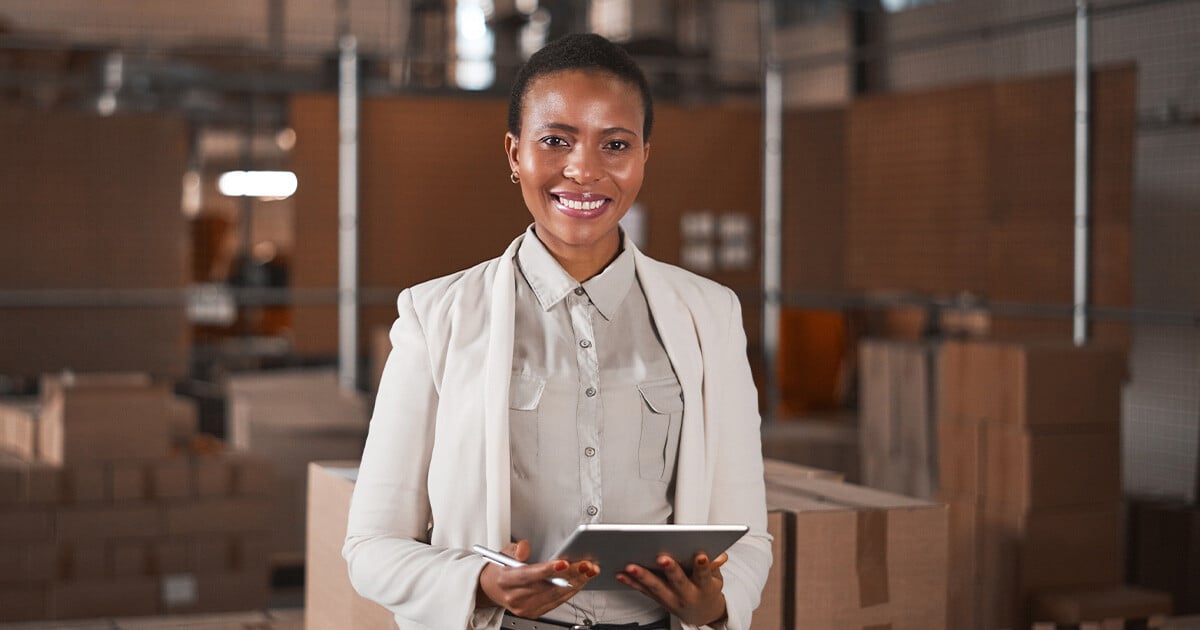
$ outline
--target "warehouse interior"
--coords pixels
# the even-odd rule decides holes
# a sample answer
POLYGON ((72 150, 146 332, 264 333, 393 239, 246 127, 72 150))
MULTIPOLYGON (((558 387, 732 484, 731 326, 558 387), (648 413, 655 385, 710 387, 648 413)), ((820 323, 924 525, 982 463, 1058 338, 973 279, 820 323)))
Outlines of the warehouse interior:
POLYGON ((393 628, 391 613, 352 591, 341 554, 349 503, 401 289, 495 258, 531 222, 502 154, 509 89, 521 63, 545 43, 569 32, 596 32, 620 43, 645 69, 655 97, 654 149, 638 201, 621 224, 642 252, 726 284, 739 295, 760 405, 767 500, 776 561, 752 627, 826 629, 1200 628, 1200 233, 1200 2, 1192 0, 105 0, 0 0, 0 628, 393 628))

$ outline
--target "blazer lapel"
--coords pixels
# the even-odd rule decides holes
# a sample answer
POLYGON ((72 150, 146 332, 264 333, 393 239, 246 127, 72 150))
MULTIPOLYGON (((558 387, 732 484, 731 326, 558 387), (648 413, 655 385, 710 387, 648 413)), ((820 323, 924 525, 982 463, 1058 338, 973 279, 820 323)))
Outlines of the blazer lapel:
POLYGON ((484 367, 484 419, 486 494, 486 517, 489 546, 498 549, 509 543, 511 536, 510 450, 508 417, 509 401, 509 390, 512 366, 515 307, 515 277, 513 257, 523 237, 517 237, 499 259, 490 290, 490 313, 487 356, 484 367))

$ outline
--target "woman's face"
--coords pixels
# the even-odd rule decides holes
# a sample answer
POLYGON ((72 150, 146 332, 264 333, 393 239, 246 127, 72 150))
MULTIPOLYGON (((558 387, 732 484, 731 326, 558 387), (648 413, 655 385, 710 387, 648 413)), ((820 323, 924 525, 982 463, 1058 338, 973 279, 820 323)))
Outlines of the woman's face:
POLYGON ((523 198, 534 220, 538 237, 559 259, 601 258, 604 265, 616 252, 619 244, 618 223, 638 196, 650 147, 642 136, 644 113, 641 95, 634 86, 606 72, 569 70, 543 75, 532 82, 524 95, 519 138, 507 133, 505 143, 510 166, 519 176, 523 198))

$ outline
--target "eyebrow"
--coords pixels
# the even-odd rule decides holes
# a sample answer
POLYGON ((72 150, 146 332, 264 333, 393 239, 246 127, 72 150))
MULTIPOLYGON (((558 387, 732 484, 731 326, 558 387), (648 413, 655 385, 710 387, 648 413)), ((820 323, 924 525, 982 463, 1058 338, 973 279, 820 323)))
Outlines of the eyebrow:
MULTIPOLYGON (((580 130, 576 127, 568 124, 551 122, 539 127, 539 131, 549 130, 553 129, 560 130, 573 134, 578 134, 580 130)), ((636 133, 624 127, 611 127, 603 130, 602 135, 610 135, 616 133, 625 133, 636 136, 636 133)))

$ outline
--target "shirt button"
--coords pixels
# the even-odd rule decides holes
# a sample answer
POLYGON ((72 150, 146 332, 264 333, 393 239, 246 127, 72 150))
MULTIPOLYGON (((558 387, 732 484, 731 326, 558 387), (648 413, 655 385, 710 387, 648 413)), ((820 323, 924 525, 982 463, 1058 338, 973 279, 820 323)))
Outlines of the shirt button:
POLYGON ((586 511, 589 516, 595 516, 598 514, 598 510, 599 509, 594 506, 588 506, 587 510, 586 511))
POLYGON ((585 391, 586 396, 590 397, 594 397, 596 395, 597 391, 596 389, 592 387, 588 387, 585 391))
POLYGON ((574 289, 574 294, 578 296, 582 296, 585 292, 583 288, 582 287, 578 287, 574 289))
POLYGON ((588 340, 581 340, 579 344, 581 347, 585 349, 591 347, 591 342, 588 340))
POLYGON ((592 447, 586 447, 584 451, 585 455, 588 457, 592 457, 596 454, 596 449, 592 447))

